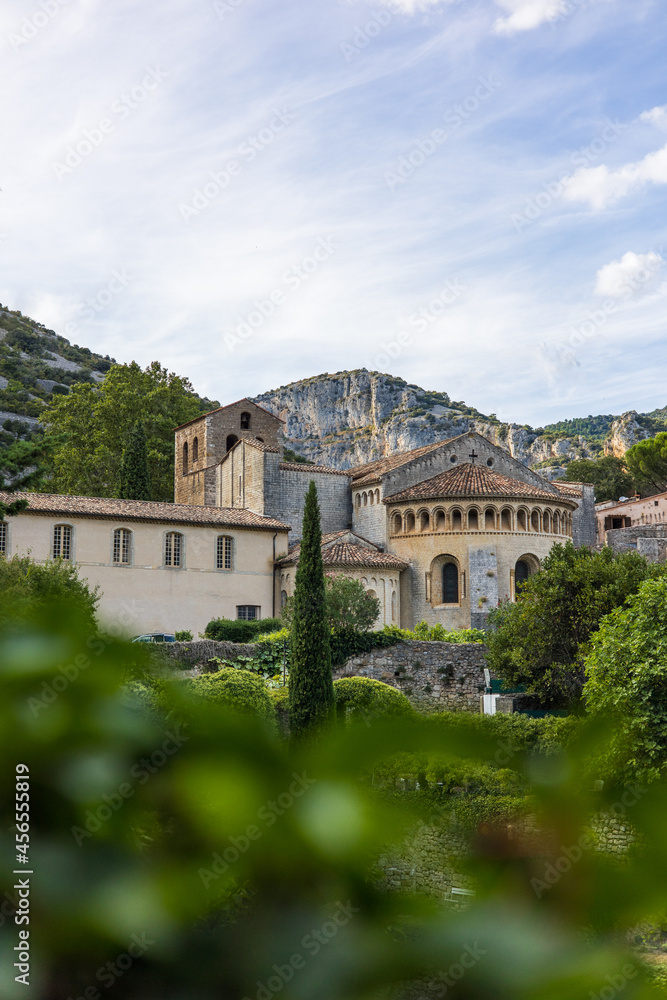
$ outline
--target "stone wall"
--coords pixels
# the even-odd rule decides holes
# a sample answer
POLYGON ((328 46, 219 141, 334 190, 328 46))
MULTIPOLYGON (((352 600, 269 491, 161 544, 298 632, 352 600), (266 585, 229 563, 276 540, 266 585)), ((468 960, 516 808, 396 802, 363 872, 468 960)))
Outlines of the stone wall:
POLYGON ((574 497, 569 498, 578 503, 577 509, 573 512, 572 523, 572 540, 576 548, 584 546, 595 548, 597 539, 594 485, 581 483, 576 485, 582 488, 582 498, 580 502, 574 497))
POLYGON ((667 550, 667 524, 660 523, 651 525, 647 524, 609 530, 604 533, 604 544, 608 545, 616 554, 629 551, 637 551, 653 562, 664 562, 667 550))
POLYGON ((464 644, 409 640, 384 649, 377 649, 350 659, 334 671, 334 678, 356 676, 368 677, 388 684, 405 694, 416 707, 426 711, 464 710, 478 713, 485 684, 483 671, 486 664, 486 648, 480 643, 464 644))
POLYGON ((246 644, 208 640, 195 640, 190 642, 180 642, 161 644, 156 647, 185 667, 198 668, 197 672, 215 671, 219 668, 214 664, 209 664, 209 660, 214 657, 232 662, 241 656, 253 656, 257 654, 259 648, 257 644, 246 644))
POLYGON ((305 464, 302 469, 281 466, 279 470, 279 493, 278 508, 274 510, 267 506, 265 513, 291 525, 290 544, 301 539, 305 498, 311 480, 315 480, 320 508, 322 530, 324 534, 349 528, 352 522, 352 510, 349 483, 349 478, 346 474, 314 472, 305 464))

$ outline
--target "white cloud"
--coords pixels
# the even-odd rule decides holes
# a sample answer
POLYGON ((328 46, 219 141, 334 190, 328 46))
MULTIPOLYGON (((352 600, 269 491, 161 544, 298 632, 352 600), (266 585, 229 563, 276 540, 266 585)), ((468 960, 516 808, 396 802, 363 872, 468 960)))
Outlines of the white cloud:
POLYGON ((646 123, 655 125, 661 129, 667 131, 667 105, 662 106, 658 106, 648 111, 642 113, 639 120, 646 123))
POLYGON ((657 151, 649 154, 643 160, 625 165, 615 170, 611 170, 605 165, 592 168, 582 168, 574 174, 564 193, 565 200, 575 202, 589 202, 592 209, 603 209, 611 205, 634 190, 648 184, 667 184, 667 145, 657 151))
POLYGON ((620 260, 614 261, 604 266, 598 271, 595 291, 597 295, 612 298, 625 298, 642 289, 647 290, 654 282, 664 263, 663 257, 652 251, 645 254, 639 254, 629 251, 620 260))
POLYGON ((507 35, 534 29, 545 23, 554 21, 568 13, 569 7, 567 0, 496 0, 497 4, 509 13, 509 17, 499 17, 494 24, 494 32, 498 34, 507 35))

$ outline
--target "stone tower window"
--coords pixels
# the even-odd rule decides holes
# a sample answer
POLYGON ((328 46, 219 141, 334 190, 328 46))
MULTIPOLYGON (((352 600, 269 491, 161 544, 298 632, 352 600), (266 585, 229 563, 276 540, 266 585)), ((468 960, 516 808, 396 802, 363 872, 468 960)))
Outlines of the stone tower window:
POLYGON ((198 462, 198 454, 199 446, 198 437, 195 437, 193 441, 192 458, 193 463, 198 462))
POLYGON ((459 604, 459 578, 458 567, 453 563, 447 563, 443 566, 442 575, 442 598, 444 604, 459 604))
POLYGON ((238 437, 234 434, 229 434, 226 439, 226 450, 227 452, 238 442, 238 437))
POLYGON ((246 430, 250 429, 251 423, 251 414, 245 411, 241 413, 240 421, 240 425, 241 429, 246 430))
POLYGON ((183 443, 182 454, 182 470, 184 476, 187 473, 188 469, 188 445, 187 441, 183 443))

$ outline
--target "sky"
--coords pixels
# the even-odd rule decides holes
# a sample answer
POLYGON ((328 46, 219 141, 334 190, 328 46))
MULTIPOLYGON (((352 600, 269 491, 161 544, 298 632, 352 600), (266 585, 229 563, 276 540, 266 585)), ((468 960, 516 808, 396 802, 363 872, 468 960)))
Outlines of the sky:
POLYGON ((387 372, 508 420, 538 426, 567 417, 650 409, 666 404, 667 198, 667 28, 663 0, 270 0, 4 0, 0 12, 0 301, 98 353, 145 365, 155 360, 191 380, 197 392, 225 403, 321 373, 362 368, 387 372))

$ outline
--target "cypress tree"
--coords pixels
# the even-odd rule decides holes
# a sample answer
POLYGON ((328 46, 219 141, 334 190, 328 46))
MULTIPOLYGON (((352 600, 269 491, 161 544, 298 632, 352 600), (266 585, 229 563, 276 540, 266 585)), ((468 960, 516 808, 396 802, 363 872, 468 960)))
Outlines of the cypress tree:
POLYGON ((135 500, 151 500, 150 478, 148 466, 146 437, 143 424, 138 420, 129 435, 126 447, 123 453, 120 474, 120 498, 135 500))
POLYGON ((322 723, 333 718, 334 702, 330 644, 330 629, 328 625, 325 580, 321 548, 320 513, 315 482, 311 480, 305 503, 300 556, 296 574, 291 634, 291 662, 289 688, 290 727, 293 735, 298 737, 322 723))

